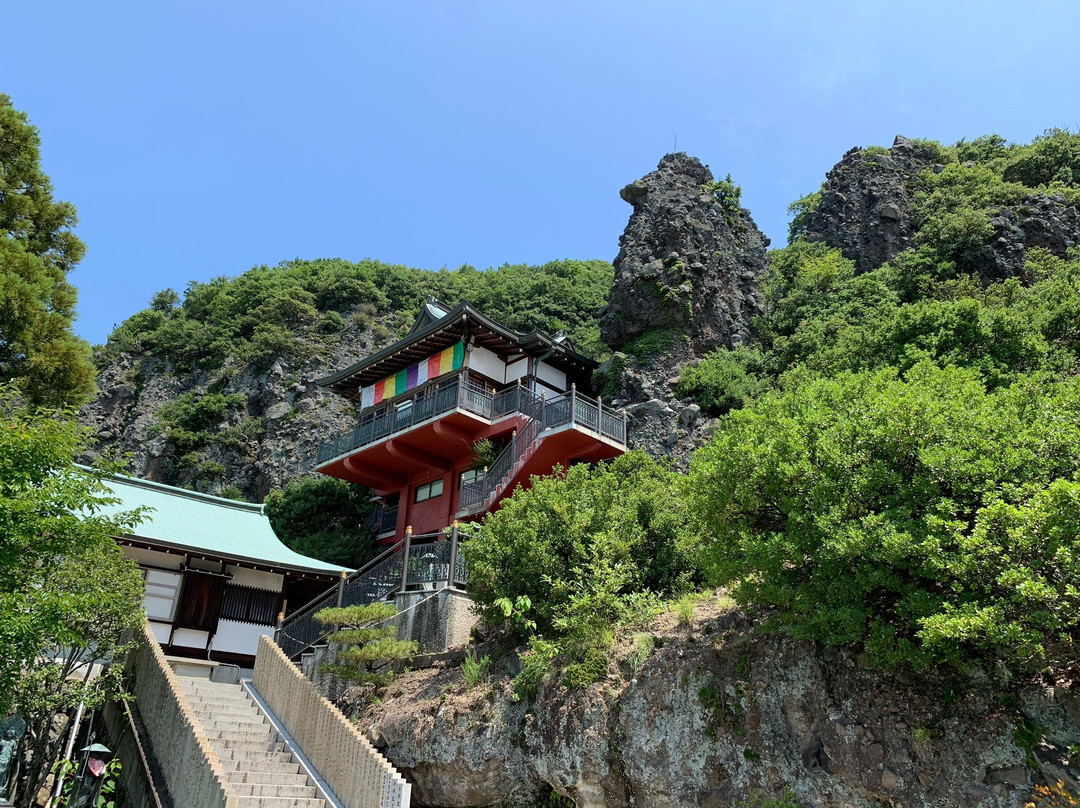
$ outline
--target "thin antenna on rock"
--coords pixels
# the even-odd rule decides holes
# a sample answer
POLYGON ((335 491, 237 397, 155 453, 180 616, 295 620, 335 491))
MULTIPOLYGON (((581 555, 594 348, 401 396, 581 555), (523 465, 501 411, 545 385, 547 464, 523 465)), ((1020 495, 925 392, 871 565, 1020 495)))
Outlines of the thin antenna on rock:
POLYGON ((677 132, 673 127, 673 153, 677 153, 677 132))

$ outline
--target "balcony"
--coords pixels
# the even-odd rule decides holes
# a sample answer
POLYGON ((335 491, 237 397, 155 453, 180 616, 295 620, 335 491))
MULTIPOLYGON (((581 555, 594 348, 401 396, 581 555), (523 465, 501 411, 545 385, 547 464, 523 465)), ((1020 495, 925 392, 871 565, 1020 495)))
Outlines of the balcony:
POLYGON ((464 411, 491 423, 512 416, 523 416, 536 426, 537 437, 562 427, 583 429, 626 447, 626 415, 596 401, 571 391, 549 398, 538 395, 521 384, 493 394, 470 381, 465 372, 419 389, 409 396, 401 397, 362 412, 358 426, 335 439, 321 445, 317 454, 317 465, 321 465, 424 424, 429 423, 450 412, 464 411))

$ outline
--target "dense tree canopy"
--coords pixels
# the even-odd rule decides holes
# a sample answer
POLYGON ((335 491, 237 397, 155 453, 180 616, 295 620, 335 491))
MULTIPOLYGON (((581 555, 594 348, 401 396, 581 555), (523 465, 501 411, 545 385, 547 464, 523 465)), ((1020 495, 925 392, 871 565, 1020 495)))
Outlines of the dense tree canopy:
POLYGON ((41 171, 38 133, 23 113, 14 109, 9 97, 0 93, 0 381, 16 381, 30 401, 51 406, 82 403, 92 394, 94 377, 88 345, 71 333, 76 297, 75 289, 67 282, 67 274, 83 256, 86 247, 71 231, 76 222, 75 208, 69 203, 53 201, 50 179, 41 171))
POLYGON ((108 338, 107 356, 123 351, 151 351, 181 367, 216 369, 227 356, 265 369, 276 359, 305 359, 335 340, 347 322, 380 328, 383 340, 410 324, 428 294, 452 305, 465 299, 495 319, 518 331, 567 331, 580 351, 595 354, 602 350, 595 314, 605 303, 613 274, 611 265, 601 261, 556 261, 541 266, 507 265, 482 272, 470 267, 432 272, 368 260, 353 262, 337 259, 286 262, 276 267, 257 267, 234 278, 219 277, 208 282, 190 284, 182 300, 172 289, 157 294, 149 307, 124 321, 108 338))
POLYGON ((877 664, 961 662, 983 655, 1022 662, 1046 660, 1080 640, 1080 510, 1080 380, 1027 379, 991 393, 977 372, 923 362, 901 377, 892 369, 805 380, 789 379, 785 389, 722 421, 714 442, 694 457, 687 486, 691 508, 706 539, 708 566, 716 582, 732 584, 739 601, 772 609, 771 624, 800 637, 863 647, 877 664))
POLYGON ((284 543, 297 552, 351 569, 359 568, 374 555, 373 533, 362 526, 372 509, 369 489, 342 480, 327 478, 290 481, 285 488, 270 492, 265 501, 266 511, 274 530, 284 543))

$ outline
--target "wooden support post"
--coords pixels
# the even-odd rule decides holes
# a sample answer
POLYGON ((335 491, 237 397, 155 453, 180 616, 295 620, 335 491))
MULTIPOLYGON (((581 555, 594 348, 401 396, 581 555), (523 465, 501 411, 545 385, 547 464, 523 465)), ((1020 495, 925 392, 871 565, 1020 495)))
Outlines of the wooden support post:
POLYGON ((570 391, 570 404, 569 421, 570 425, 574 425, 576 417, 576 383, 572 383, 570 391))
POLYGON ((339 609, 343 606, 343 599, 345 582, 348 576, 348 573, 345 569, 340 572, 337 591, 337 599, 336 604, 339 609))
POLYGON ((455 574, 458 549, 459 529, 459 522, 453 521, 450 539, 450 546, 448 563, 447 586, 451 588, 455 587, 455 574))
POLYGON ((409 561, 409 556, 411 547, 412 531, 411 524, 406 529, 404 538, 403 549, 402 574, 400 588, 400 592, 405 592, 408 583, 409 561))

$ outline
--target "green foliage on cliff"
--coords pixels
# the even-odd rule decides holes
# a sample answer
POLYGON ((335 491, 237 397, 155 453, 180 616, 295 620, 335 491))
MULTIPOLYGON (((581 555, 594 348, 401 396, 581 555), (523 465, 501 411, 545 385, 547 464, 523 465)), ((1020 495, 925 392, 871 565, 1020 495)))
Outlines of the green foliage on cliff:
POLYGON ((124 321, 108 338, 103 357, 111 358, 122 352, 149 352, 172 363, 177 370, 216 369, 229 357, 263 371, 276 360, 308 359, 324 350, 347 324, 372 325, 377 316, 399 328, 409 325, 427 294, 452 305, 465 299, 494 319, 518 331, 567 331, 580 351, 592 355, 603 351, 595 313, 604 305, 613 275, 611 265, 601 261, 555 261, 541 266, 507 265, 482 272, 470 267, 434 272, 372 261, 351 262, 339 259, 291 260, 275 267, 259 266, 233 278, 220 277, 206 283, 191 282, 181 300, 171 289, 156 295, 149 307, 124 321))
MULTIPOLYGON (((861 274, 837 250, 798 239, 772 254, 755 348, 716 352, 681 373, 677 393, 694 397, 712 414, 722 414, 713 443, 696 453, 682 494, 698 528, 711 583, 730 585, 740 603, 764 609, 769 627, 799 637, 852 647, 880 667, 966 666, 979 662, 1024 667, 1076 662, 1079 640, 1080 544, 1076 504, 1080 491, 1080 375, 1080 249, 1063 258, 1037 248, 1028 249, 1022 272, 1005 278, 985 274, 1002 207, 1024 214, 1031 194, 1059 194, 1070 204, 1080 200, 1080 135, 1053 129, 1029 145, 1012 145, 995 135, 946 147, 925 141, 917 147, 943 166, 922 173, 912 191, 916 244, 889 264, 861 274)), ((797 218, 816 203, 813 194, 792 205, 797 218)))
POLYGON ((977 372, 923 362, 903 376, 891 369, 814 379, 789 379, 785 389, 722 421, 713 443, 695 455, 687 485, 690 507, 708 537, 706 557, 715 582, 733 584, 736 599, 772 610, 768 625, 798 637, 861 647, 875 665, 924 667, 940 662, 963 664, 981 657, 1025 663, 1072 656, 1080 633, 1080 535, 1077 506, 1080 489, 1080 380, 1027 379, 991 392, 977 372))
POLYGON ((470 571, 469 592, 487 621, 555 639, 569 678, 582 685, 607 671, 606 652, 616 626, 641 615, 656 603, 655 597, 667 597, 692 587, 699 579, 697 559, 687 547, 687 513, 680 500, 669 498, 678 476, 641 452, 633 452, 595 467, 582 464, 533 481, 529 489, 520 490, 484 521, 484 529, 466 544, 470 571), (525 597, 529 603, 528 620, 509 624, 514 612, 503 607, 525 597))
POLYGON ((84 243, 71 231, 77 220, 74 205, 53 200, 51 180, 40 169, 40 137, 23 112, 15 110, 9 97, 0 92, 0 382, 15 382, 31 403, 48 406, 78 405, 87 400, 94 390, 94 373, 89 346, 70 331, 75 314, 76 292, 66 277, 86 252, 84 243))

